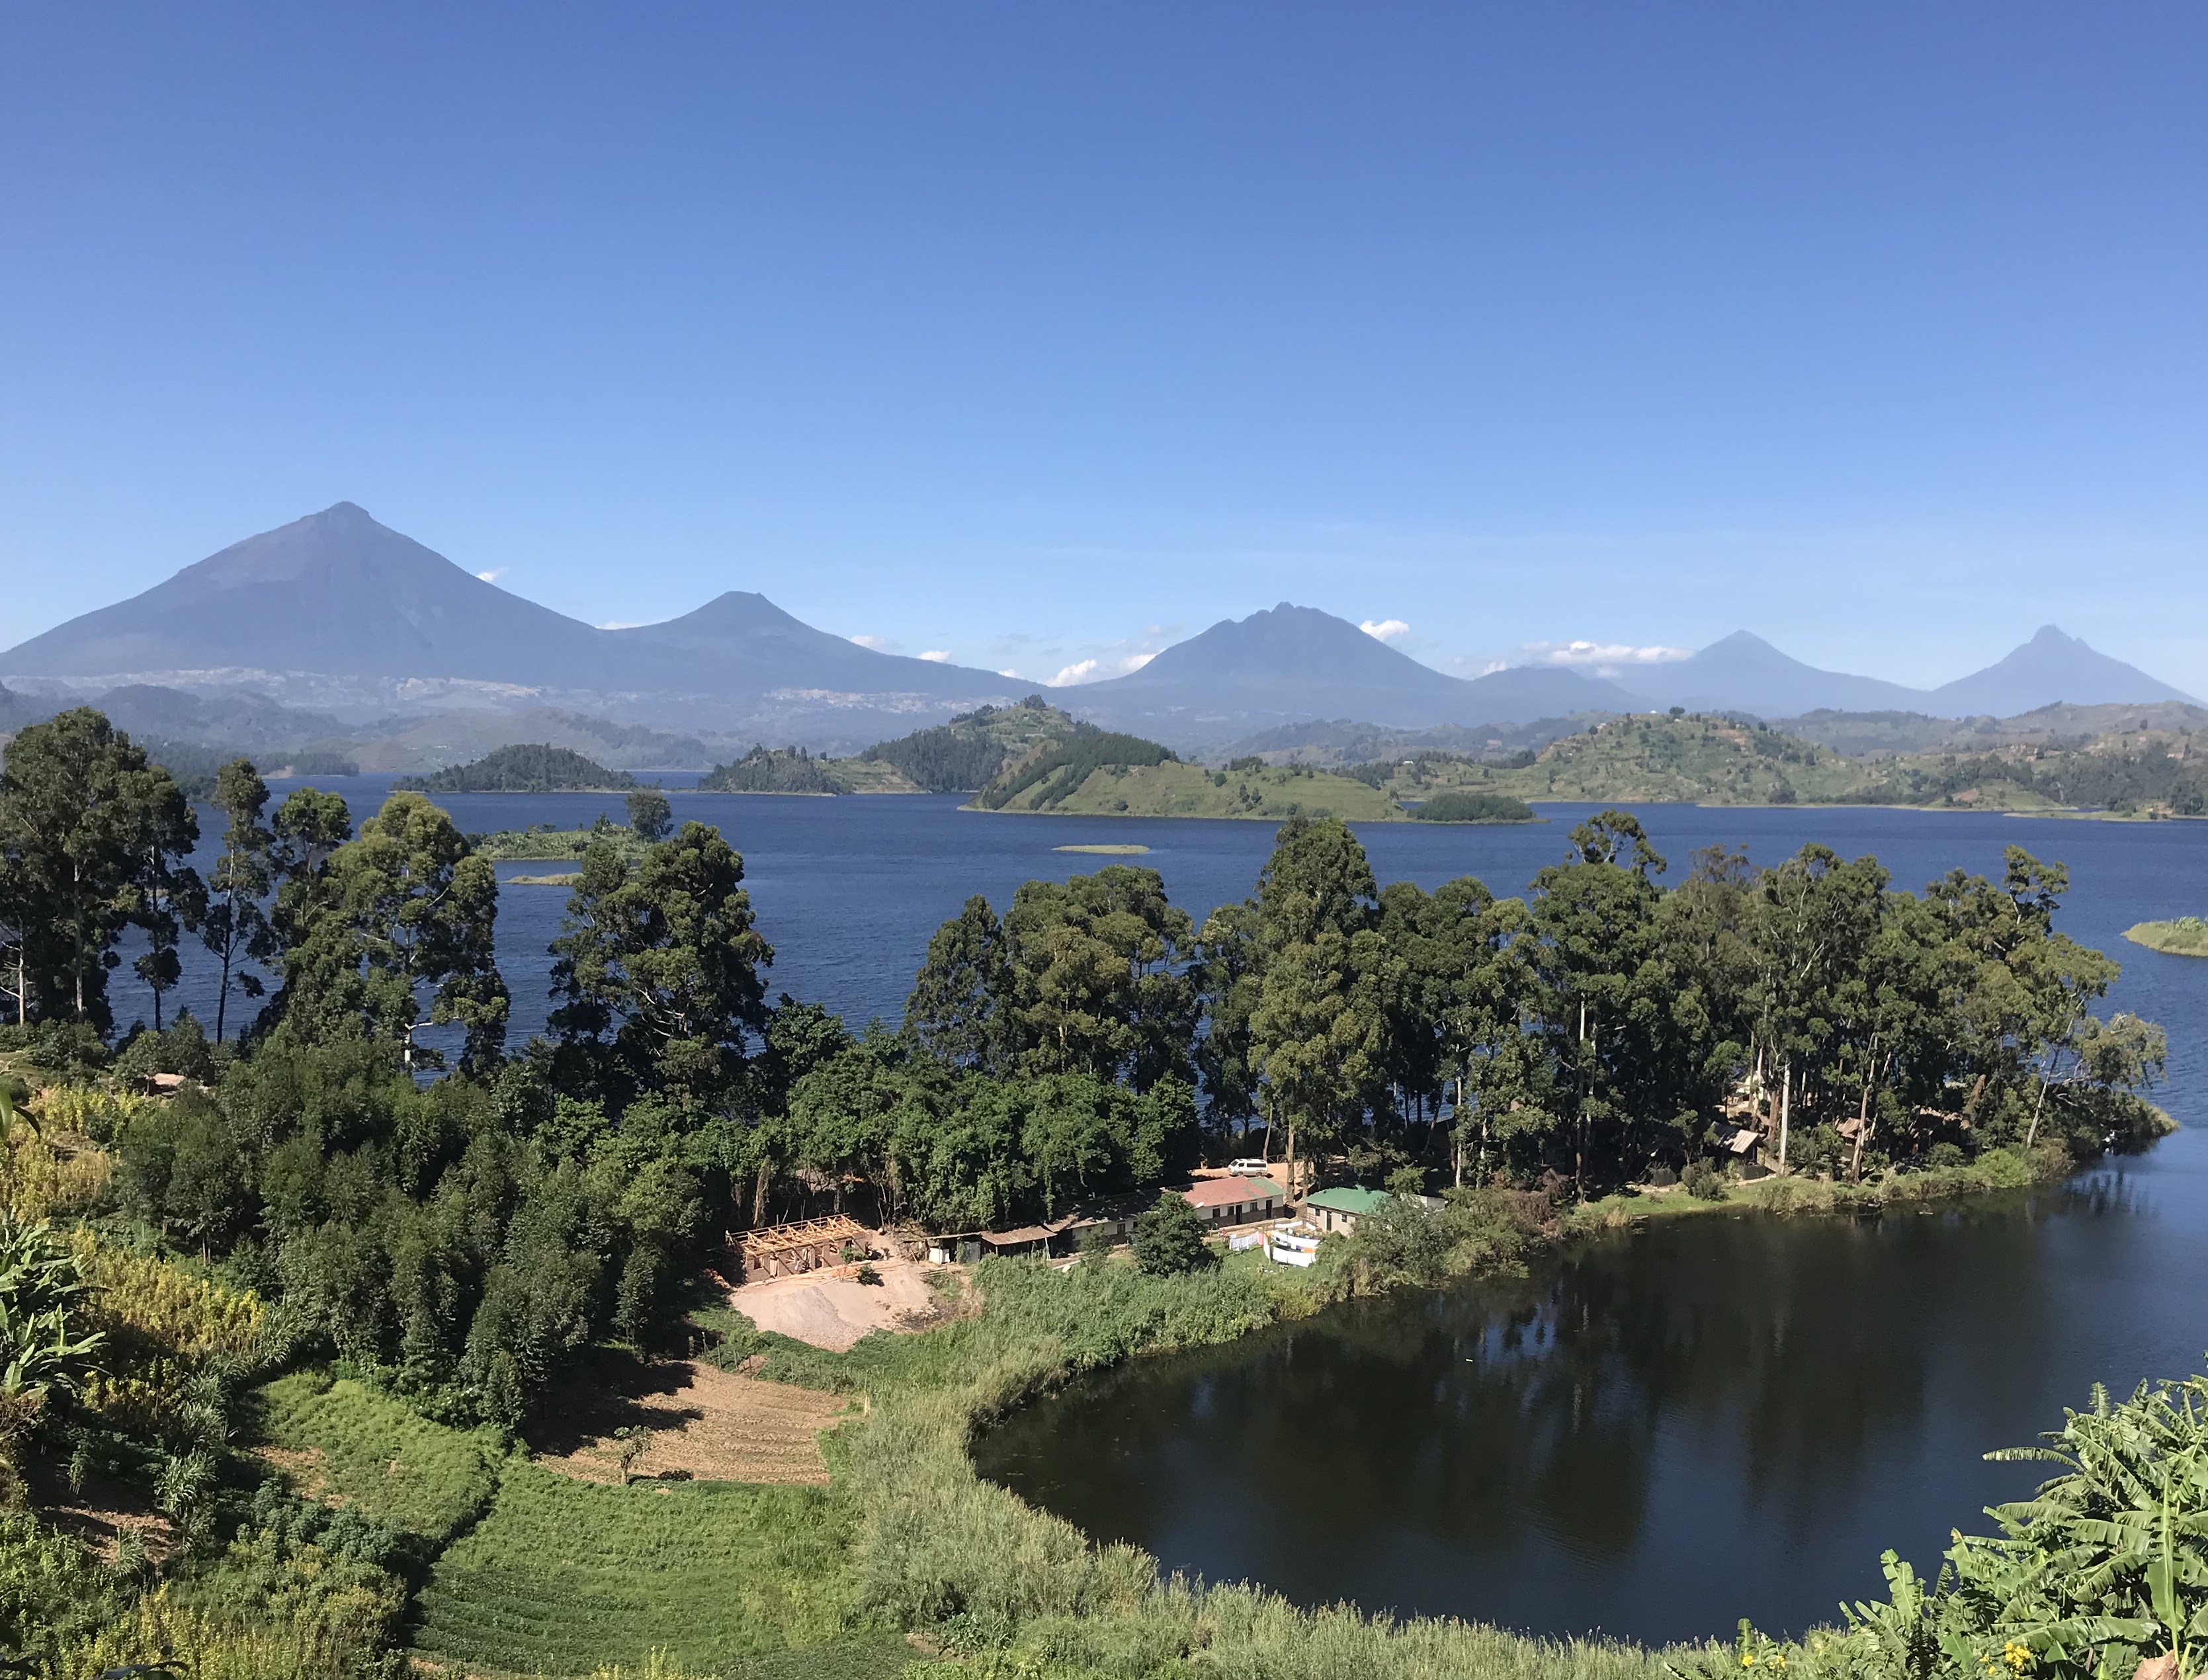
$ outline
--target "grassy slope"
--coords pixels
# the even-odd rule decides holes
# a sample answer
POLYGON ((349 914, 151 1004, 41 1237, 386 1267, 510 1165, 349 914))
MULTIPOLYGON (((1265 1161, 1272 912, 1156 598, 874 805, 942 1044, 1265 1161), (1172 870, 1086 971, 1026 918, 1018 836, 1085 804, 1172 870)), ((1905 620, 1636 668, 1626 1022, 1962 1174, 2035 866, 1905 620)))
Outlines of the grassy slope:
MULTIPOLYGON (((584 1674, 608 1663, 643 1667, 657 1648, 691 1671, 719 1671, 737 1659, 849 1644, 860 1621, 847 1557, 853 1518, 825 1489, 649 1482, 626 1488, 578 1482, 517 1460, 507 1466, 491 1512, 441 1557, 423 1595, 416 1648, 447 1664, 560 1675, 584 1674)), ((861 1651, 896 1646, 894 1635, 857 1641, 861 1651)))
MULTIPOLYGON (((1705 804, 1845 803, 1856 799, 1888 799, 1917 760, 1857 760, 1805 741, 1719 717, 1639 715, 1609 720, 1586 732, 1551 742, 1531 766, 1508 770, 1475 764, 1428 765, 1401 772, 1384 785, 1405 797, 1426 797, 1448 790, 1493 791, 1531 801, 1689 801, 1705 804)), ((1992 782, 1938 801, 1944 808, 2041 810, 2050 807, 2046 799, 2008 783, 1992 782)))
POLYGON ((2143 922, 2125 930, 2124 937, 2133 943, 2165 954, 2208 957, 2208 921, 2196 916, 2143 922))
POLYGON ((493 1434, 465 1432, 429 1423, 401 1402, 350 1380, 330 1383, 311 1372, 280 1378, 258 1390, 255 1423, 262 1441, 286 1454, 286 1477, 302 1491, 352 1505, 435 1542, 448 1541, 489 1506, 507 1452, 493 1434), (291 1453, 310 1455, 305 1461, 288 1460, 291 1453))
MULTIPOLYGON (((1292 814, 1330 815, 1360 821, 1401 820, 1404 813, 1389 795, 1347 777, 1282 768, 1246 771, 1210 771, 1194 765, 1168 763, 1155 765, 1109 766, 1092 771, 1080 787, 1048 807, 1049 815, 1236 818, 1278 821, 1292 814)), ((1023 813, 1024 800, 1017 797, 1004 808, 1007 813, 1023 813)))

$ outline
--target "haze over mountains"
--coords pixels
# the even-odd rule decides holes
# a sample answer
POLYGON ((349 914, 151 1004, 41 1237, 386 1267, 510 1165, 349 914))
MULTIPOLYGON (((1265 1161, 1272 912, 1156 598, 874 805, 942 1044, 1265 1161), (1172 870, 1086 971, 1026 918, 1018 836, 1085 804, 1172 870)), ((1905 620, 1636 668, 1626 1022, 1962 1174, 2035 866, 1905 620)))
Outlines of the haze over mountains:
MULTIPOLYGON (((133 598, 88 613, 0 654, 0 679, 57 695, 152 684, 203 695, 257 695, 358 721, 399 712, 564 707, 638 724, 847 750, 988 704, 1007 704, 1035 686, 992 672, 881 653, 801 622, 759 594, 734 591, 663 624, 602 630, 510 594, 344 503, 231 546, 133 598)), ((1743 630, 1682 661, 1636 667, 1616 680, 1562 666, 1517 666, 1467 681, 1435 670, 1334 615, 1285 603, 1174 644, 1132 675, 1059 691, 1076 714, 1195 750, 1308 719, 1350 719, 1389 727, 1498 725, 1676 705, 1782 718, 1818 711, 2010 716, 2052 704, 2149 703, 2189 697, 2050 626, 1995 664, 1929 691, 1809 666, 1743 630)))

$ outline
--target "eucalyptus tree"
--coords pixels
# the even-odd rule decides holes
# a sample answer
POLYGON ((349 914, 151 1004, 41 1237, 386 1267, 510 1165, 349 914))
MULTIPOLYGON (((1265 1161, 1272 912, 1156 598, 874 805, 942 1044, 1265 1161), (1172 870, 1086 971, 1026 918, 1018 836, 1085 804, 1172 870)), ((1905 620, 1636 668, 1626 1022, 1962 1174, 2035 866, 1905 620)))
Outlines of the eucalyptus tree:
POLYGON ((957 916, 945 921, 933 935, 905 1008, 904 1023, 930 1054, 950 1067, 987 1071, 1002 1066, 1011 1023, 1005 1015, 1010 965, 1002 927, 985 897, 969 896, 957 916))
POLYGON ((107 975, 121 962, 115 948, 124 929, 136 921, 158 940, 170 936, 176 924, 183 860, 196 843, 196 820, 172 778, 94 708, 76 708, 21 730, 9 743, 0 776, 0 857, 6 858, 9 914, 15 924, 19 1013, 87 1023, 105 1032, 112 1024, 107 975))
POLYGON ((1155 870, 1116 864, 1061 884, 1032 879, 1018 887, 1003 924, 1011 1065, 1029 1074, 1085 1072, 1103 1079, 1125 1079, 1141 1090, 1169 1076, 1185 1078, 1199 1014, 1197 987, 1185 969, 1194 942, 1191 918, 1167 901, 1161 876, 1155 870))
POLYGON ((252 965, 271 962, 279 948, 266 904, 276 882, 275 835, 262 819, 270 795, 253 763, 242 758, 223 765, 217 772, 214 806, 228 818, 222 853, 208 873, 206 907, 200 922, 201 940, 219 964, 216 1042, 225 1038, 227 1005, 233 988, 249 999, 263 996, 265 984, 252 965))
POLYGON ((304 1042, 359 1034, 396 1047, 406 1069, 442 1066, 444 1057, 418 1037, 423 1026, 458 1024, 465 1030, 462 1066, 478 1071, 494 1064, 503 1043, 509 997, 495 963, 496 879, 490 861, 477 854, 443 811, 419 794, 400 791, 361 825, 358 837, 333 849, 313 884, 312 905, 284 960, 287 1000, 283 1029, 304 1042))
POLYGON ((740 856, 715 829, 693 820, 631 865, 607 843, 590 846, 554 952, 553 993, 561 1001, 550 1017, 565 1055, 591 1085, 618 1107, 645 1090, 659 1091, 694 1105, 711 1104, 730 1091, 767 1023, 763 971, 772 963, 773 951, 757 930, 740 856))
POLYGON ((1608 809, 1573 828, 1568 861, 1545 867, 1535 875, 1527 952, 1533 980, 1533 1003, 1570 1130, 1572 1177, 1582 1183, 1591 1154, 1606 1144, 1605 1158, 1623 1167, 1629 1134, 1637 1116, 1671 1121, 1678 1112, 1663 1101, 1677 1089, 1669 1067, 1672 978, 1666 965, 1658 913, 1663 894, 1651 877, 1666 868, 1635 818, 1608 809))
MULTIPOLYGON (((1749 900, 1749 932, 1755 969, 1748 993, 1760 1071, 1767 1062, 1778 1071, 1779 1095, 1770 1116, 1782 1173, 1788 1166, 1793 1101, 1798 1087, 1806 1094, 1823 1075, 1828 1062, 1863 1025, 1870 995, 1860 975, 1861 965, 1880 928, 1888 876, 1872 857, 1845 862, 1830 848, 1814 843, 1758 878, 1749 900)), ((1768 1100, 1768 1072, 1761 1081, 1768 1100)))
POLYGON ((632 830, 638 838, 651 844, 665 840, 673 831, 671 807, 663 792, 656 788, 639 788, 627 795, 625 803, 632 830))

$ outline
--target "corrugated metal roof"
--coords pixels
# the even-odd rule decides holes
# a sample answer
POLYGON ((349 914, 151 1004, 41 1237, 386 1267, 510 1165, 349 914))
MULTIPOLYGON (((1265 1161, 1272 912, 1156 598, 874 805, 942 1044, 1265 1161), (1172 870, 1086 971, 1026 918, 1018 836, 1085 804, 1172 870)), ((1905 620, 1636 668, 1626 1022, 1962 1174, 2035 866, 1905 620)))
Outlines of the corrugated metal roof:
POLYGON ((1284 1193, 1277 1183, 1269 1179, 1233 1177, 1200 1179, 1180 1193, 1194 1206, 1203 1208, 1252 1203, 1269 1199, 1281 1200, 1284 1193))
POLYGON ((1314 1192, 1306 1198, 1306 1205, 1359 1215, 1371 1212, 1388 1199, 1388 1192, 1358 1187, 1337 1187, 1314 1192))

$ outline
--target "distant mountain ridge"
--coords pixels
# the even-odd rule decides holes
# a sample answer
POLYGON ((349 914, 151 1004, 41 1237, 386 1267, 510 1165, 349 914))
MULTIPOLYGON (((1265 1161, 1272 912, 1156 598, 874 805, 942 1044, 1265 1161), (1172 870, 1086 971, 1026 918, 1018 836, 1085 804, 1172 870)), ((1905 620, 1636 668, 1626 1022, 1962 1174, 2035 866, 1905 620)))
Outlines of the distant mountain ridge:
POLYGON ((758 595, 732 591, 683 618, 631 629, 601 630, 501 590, 345 501, 232 545, 130 599, 86 614, 0 654, 0 674, 111 686, 249 687, 289 701, 362 715, 436 702, 505 707, 544 701, 585 705, 639 721, 783 734, 844 731, 853 746, 985 703, 1010 701, 1017 687, 994 673, 878 652, 803 624, 758 595))
MULTIPOLYGON (((345 501, 230 546, 131 598, 84 615, 0 654, 0 677, 46 687, 41 695, 0 692, 0 716, 16 717, 66 691, 139 695, 158 711, 167 693, 193 693, 194 734, 273 737, 297 729, 302 706, 349 725, 436 711, 537 712, 681 732, 684 753, 703 736, 782 742, 843 753, 1013 700, 1031 685, 988 671, 879 652, 804 623, 755 591, 728 591, 689 614, 657 624, 607 630, 502 591, 345 501)), ((1088 722, 1197 752, 1322 719, 1385 731, 1458 728, 1499 733, 1602 714, 1680 707, 1782 719, 1822 712, 2009 716, 2057 705, 2191 704, 2179 690, 2049 626, 1989 668, 1929 690, 1809 666, 1743 630, 1679 661, 1635 666, 1616 679, 1559 665, 1521 665, 1467 680, 1432 669, 1334 615, 1285 602, 1174 644, 1127 675, 1059 691, 1066 709, 1088 722)))
POLYGON ((1067 694, 1067 707, 1092 722, 1150 735, 1177 747, 1209 746, 1287 723, 1329 717, 1347 717, 1392 727, 1514 723, 1581 711, 1623 711, 1646 704, 1615 683, 1563 669, 1514 668, 1467 681, 1423 664, 1356 627, 1323 611, 1284 602, 1239 621, 1223 621, 1163 651, 1129 675, 1081 686, 1067 694))
POLYGON ((2050 624, 1993 666, 1929 690, 1811 667, 1747 631, 1736 632, 1683 660, 1636 668, 1630 680, 1635 690, 1665 705, 1683 705, 1689 710, 1745 711, 1767 719, 1791 717, 1815 711, 1866 712, 1908 711, 1939 717, 2008 717, 2055 705, 2198 703, 2181 692, 2124 662, 2106 656, 2050 624))

